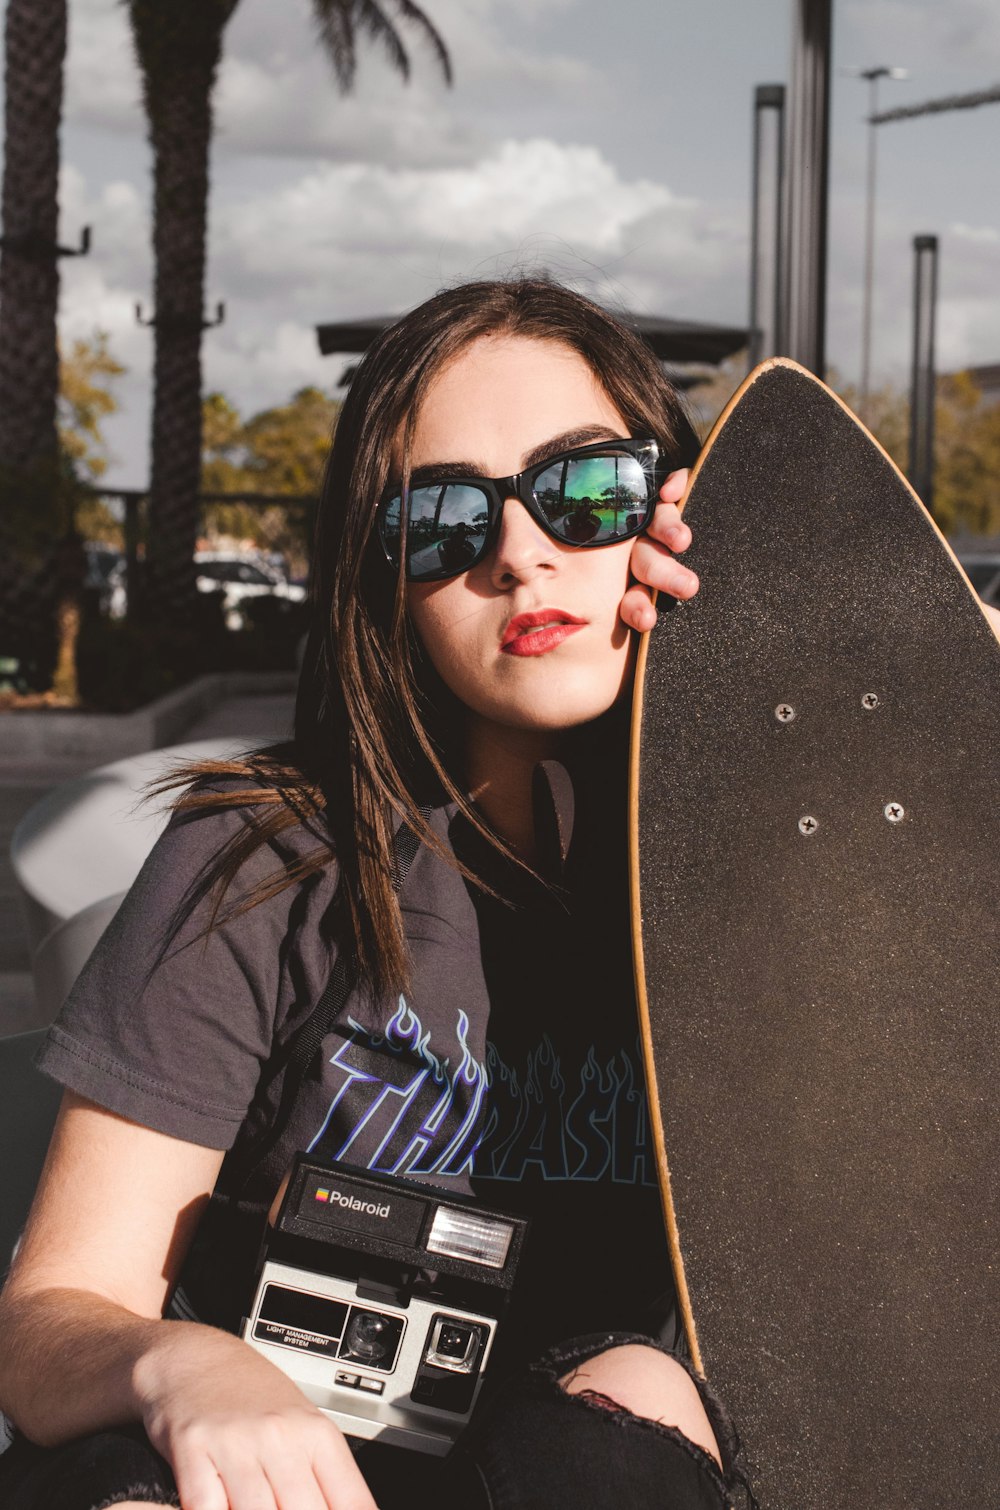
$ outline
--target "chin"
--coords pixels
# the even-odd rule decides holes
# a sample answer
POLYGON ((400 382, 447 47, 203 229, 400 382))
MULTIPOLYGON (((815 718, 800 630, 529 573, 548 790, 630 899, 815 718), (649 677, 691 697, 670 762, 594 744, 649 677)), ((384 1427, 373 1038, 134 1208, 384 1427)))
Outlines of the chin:
POLYGON ((489 715, 495 722, 509 727, 540 732, 559 732, 590 723, 601 716, 623 700, 631 686, 630 682, 602 697, 595 697, 592 688, 588 696, 551 698, 542 703, 513 708, 509 706, 494 710, 489 715))

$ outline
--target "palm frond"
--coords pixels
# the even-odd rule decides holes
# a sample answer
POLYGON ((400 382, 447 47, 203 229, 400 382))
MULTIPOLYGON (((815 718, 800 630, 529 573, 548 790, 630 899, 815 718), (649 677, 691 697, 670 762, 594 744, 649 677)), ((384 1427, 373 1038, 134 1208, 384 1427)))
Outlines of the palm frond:
POLYGON ((346 93, 353 85, 356 69, 355 29, 352 13, 352 5, 344 0, 314 0, 314 11, 318 34, 332 64, 338 83, 346 93))
POLYGON ((410 63, 409 56, 394 22, 387 14, 379 0, 350 0, 355 25, 374 40, 383 43, 391 64, 407 82, 410 76, 410 63))
POLYGON ((414 0, 396 0, 403 18, 422 27, 436 55, 446 82, 450 85, 454 81, 450 55, 442 35, 421 7, 414 3, 414 0))
POLYGON ((312 0, 318 33, 331 62, 339 84, 346 91, 352 87, 356 72, 358 34, 363 32, 385 47, 392 66, 408 81, 411 70, 410 59, 398 28, 398 19, 420 26, 430 41, 448 84, 452 79, 451 61, 443 38, 419 5, 412 0, 391 0, 398 13, 398 18, 391 16, 381 0, 312 0))

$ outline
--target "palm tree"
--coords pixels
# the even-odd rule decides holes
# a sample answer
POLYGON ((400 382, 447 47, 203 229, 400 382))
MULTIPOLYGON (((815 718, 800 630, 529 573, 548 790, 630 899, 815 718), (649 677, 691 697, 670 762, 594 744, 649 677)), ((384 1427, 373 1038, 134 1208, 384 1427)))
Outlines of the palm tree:
POLYGON ((59 370, 56 319, 59 292, 58 203, 59 140, 67 27, 66 0, 8 0, 5 28, 5 147, 2 199, 3 234, 0 253, 0 652, 25 656, 50 619, 57 587, 45 568, 52 545, 67 527, 61 506, 65 501, 56 422, 59 370))
MULTIPOLYGON (((134 41, 144 80, 144 95, 154 156, 155 343, 148 576, 149 603, 159 616, 183 614, 194 597, 193 556, 196 542, 201 451, 201 352, 212 94, 222 48, 222 36, 239 0, 128 0, 134 41)), ((354 81, 358 36, 364 33, 383 44, 400 75, 409 77, 409 58, 398 29, 399 21, 419 25, 430 40, 446 78, 450 81, 450 60, 443 40, 420 6, 408 0, 312 0, 316 24, 341 89, 347 91, 354 81)))
POLYGON ((144 99, 154 160, 153 220, 155 333, 148 560, 150 600, 159 610, 179 605, 194 596, 193 563, 200 467, 201 365, 209 150, 212 124, 212 92, 221 55, 223 32, 239 0, 130 0, 129 9, 134 43, 143 79, 144 99))

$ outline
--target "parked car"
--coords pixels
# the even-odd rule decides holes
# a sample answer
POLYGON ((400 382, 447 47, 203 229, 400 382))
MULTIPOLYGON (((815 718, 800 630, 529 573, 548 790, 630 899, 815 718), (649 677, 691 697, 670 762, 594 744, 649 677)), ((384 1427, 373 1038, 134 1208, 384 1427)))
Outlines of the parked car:
POLYGON ((195 554, 196 584, 200 591, 222 593, 226 627, 236 630, 247 626, 242 607, 249 599, 270 595, 293 604, 304 601, 307 592, 303 586, 291 583, 277 570, 259 556, 231 551, 199 551, 195 554))
POLYGON ((959 558, 961 564, 973 587, 985 604, 1000 608, 1000 552, 988 554, 963 556, 959 558))

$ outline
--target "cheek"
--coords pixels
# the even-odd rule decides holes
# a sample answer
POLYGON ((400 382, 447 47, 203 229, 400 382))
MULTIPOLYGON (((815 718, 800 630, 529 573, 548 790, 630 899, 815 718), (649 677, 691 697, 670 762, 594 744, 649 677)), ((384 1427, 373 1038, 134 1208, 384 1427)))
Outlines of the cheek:
POLYGON ((461 589, 461 579, 444 583, 423 586, 411 585, 407 593, 407 606, 411 622, 425 650, 436 670, 450 683, 455 670, 461 668, 463 645, 467 651, 474 632, 472 617, 476 606, 461 589))
POLYGON ((592 592, 595 604, 599 604, 602 621, 607 624, 615 644, 619 646, 626 642, 629 631, 619 612, 622 600, 631 580, 630 564, 634 542, 628 541, 592 554, 594 577, 592 592))

